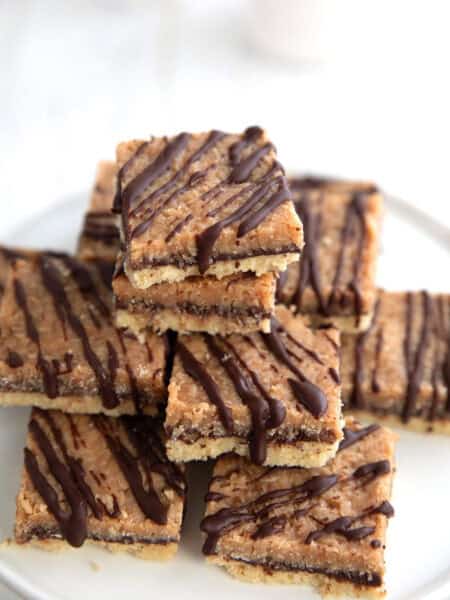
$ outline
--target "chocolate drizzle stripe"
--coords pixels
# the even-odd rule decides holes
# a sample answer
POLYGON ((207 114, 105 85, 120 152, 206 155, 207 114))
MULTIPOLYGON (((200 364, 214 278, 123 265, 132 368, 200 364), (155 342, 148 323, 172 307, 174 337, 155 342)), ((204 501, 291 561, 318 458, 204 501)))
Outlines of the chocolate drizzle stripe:
POLYGON ((378 461, 362 465, 355 470, 352 476, 357 479, 365 478, 367 483, 371 482, 378 477, 389 473, 391 471, 390 462, 387 460, 378 461))
MULTIPOLYGON (((187 159, 181 168, 163 185, 154 190, 150 195, 145 198, 130 212, 130 216, 139 215, 143 208, 145 209, 158 198, 172 189, 183 175, 187 173, 189 168, 205 154, 221 141, 227 135, 220 131, 212 130, 205 142, 191 155, 187 159)), ((204 172, 195 172, 190 178, 187 185, 182 189, 195 186, 202 178, 204 172)))
POLYGON ((29 427, 32 435, 45 458, 51 473, 59 484, 70 507, 69 513, 63 509, 59 502, 57 493, 40 470, 37 459, 30 449, 25 448, 25 466, 28 474, 34 486, 46 503, 50 511, 58 522, 63 535, 72 546, 78 547, 82 545, 87 535, 87 508, 86 503, 70 471, 58 458, 47 436, 36 420, 32 419, 29 427))
POLYGON ((406 396, 402 414, 402 419, 404 423, 408 422, 415 410, 417 396, 419 393, 424 373, 425 365, 425 356, 429 343, 431 322, 430 321, 431 312, 432 308, 430 295, 426 292, 422 292, 421 296, 422 308, 422 326, 419 341, 415 352, 412 346, 413 302, 412 292, 407 294, 407 308, 406 329, 404 346, 405 358, 405 364, 408 381, 406 396))
POLYGON ((231 173, 229 179, 230 183, 238 184, 247 181, 251 174, 258 164, 261 159, 273 149, 272 144, 266 143, 265 145, 257 149, 247 157, 236 164, 231 173))
POLYGON ((178 338, 177 345, 177 352, 182 364, 184 371, 193 379, 198 382, 204 390, 211 402, 216 406, 219 418, 224 428, 227 433, 232 433, 234 425, 231 411, 222 398, 219 388, 214 380, 203 366, 181 341, 178 338))
POLYGON ((239 238, 244 236, 254 229, 256 229, 263 221, 283 203, 290 200, 291 198, 290 192, 288 188, 286 179, 283 176, 280 190, 274 194, 258 208, 244 219, 241 223, 238 229, 237 236, 239 238))
POLYGON ((152 163, 148 165, 136 176, 129 182, 121 192, 121 196, 122 206, 124 206, 129 210, 140 194, 165 172, 180 153, 185 149, 190 137, 187 133, 181 133, 165 146, 152 163))
POLYGON ((39 265, 44 286, 53 299, 54 303, 59 305, 63 310, 68 323, 81 342, 84 355, 96 378, 100 394, 102 398, 104 407, 110 409, 115 407, 120 404, 110 376, 106 371, 97 355, 91 346, 88 335, 80 319, 74 312, 63 285, 57 269, 46 256, 42 256, 39 260, 39 265))
POLYGON ((271 353, 295 375, 297 379, 288 379, 288 382, 295 397, 301 405, 309 411, 314 417, 318 418, 326 413, 328 406, 328 402, 327 398, 321 389, 307 379, 303 373, 292 361, 280 335, 281 327, 275 317, 271 318, 271 333, 267 334, 261 334, 262 339, 271 353))
POLYGON ((176 172, 174 176, 163 185, 155 190, 143 200, 129 213, 128 218, 132 216, 138 215, 142 222, 129 233, 131 238, 139 237, 149 229, 152 223, 159 214, 174 200, 194 186, 201 182, 201 178, 202 172, 196 172, 196 178, 189 178, 188 182, 175 190, 158 204, 156 207, 152 208, 154 203, 157 199, 173 189, 179 179, 187 173, 191 165, 198 161, 202 156, 216 145, 221 140, 225 137, 225 134, 219 131, 212 131, 202 146, 189 156, 181 168, 176 172))
POLYGON ((349 541, 358 541, 373 534, 376 528, 372 526, 364 526, 355 528, 351 528, 356 519, 355 517, 342 516, 328 523, 321 529, 313 531, 307 536, 305 543, 310 544, 314 541, 316 541, 327 535, 334 534, 338 534, 343 536, 349 541))
POLYGON ((255 386, 266 401, 269 407, 270 415, 266 423, 266 428, 271 429, 279 427, 285 419, 286 415, 286 409, 283 403, 279 400, 270 395, 255 372, 250 368, 232 344, 225 337, 222 341, 228 351, 232 353, 235 359, 250 376, 255 386))
POLYGON ((237 193, 233 194, 226 199, 223 203, 210 210, 206 215, 208 217, 215 217, 220 212, 232 204, 237 200, 242 198, 249 192, 253 192, 257 189, 258 183, 260 186, 261 182, 257 183, 250 183, 240 189, 237 193))
POLYGON ((375 329, 377 327, 383 299, 382 293, 380 293, 376 301, 373 314, 372 319, 368 328, 366 331, 357 335, 354 350, 354 363, 353 386, 350 401, 351 405, 358 408, 363 408, 365 404, 363 391, 364 371, 364 361, 366 344, 371 334, 375 329))
POLYGON ((359 284, 359 274, 362 264, 362 257, 366 244, 366 227, 365 216, 367 208, 367 194, 363 192, 355 192, 348 206, 341 236, 341 241, 340 250, 331 292, 328 302, 328 311, 331 311, 333 305, 337 300, 337 292, 341 279, 346 249, 350 240, 352 239, 352 227, 355 221, 359 223, 359 235, 357 252, 353 268, 353 276, 347 287, 354 292, 356 313, 359 317, 362 312, 362 299, 359 284))
MULTIPOLYGON (((266 519, 270 511, 275 508, 279 509, 283 506, 301 503, 321 495, 337 484, 338 480, 336 475, 329 475, 315 476, 296 486, 290 488, 278 489, 265 493, 243 505, 230 508, 223 508, 213 514, 207 516, 202 520, 201 528, 207 535, 203 550, 204 554, 214 554, 220 537, 246 522, 257 522, 261 519, 266 519)), ((270 529, 269 524, 264 527, 270 529)))
POLYGON ((116 329, 116 333, 123 356, 124 360, 125 369, 127 373, 130 385, 131 394, 135 409, 136 414, 142 414, 143 404, 143 400, 136 376, 128 358, 127 346, 125 342, 125 338, 124 331, 116 329))
POLYGON ((21 281, 15 278, 13 283, 14 287, 15 299, 24 316, 27 336, 37 346, 37 368, 42 372, 44 390, 49 398, 56 398, 59 393, 57 377, 52 364, 43 356, 41 346, 40 335, 29 308, 25 289, 21 281))
POLYGON ((118 171, 116 181, 116 187, 115 194, 113 202, 113 213, 120 213, 122 208, 122 182, 123 178, 135 162, 137 159, 152 142, 154 140, 151 138, 147 141, 145 141, 140 144, 137 149, 118 171))
POLYGON ((300 311, 301 310, 304 291, 309 285, 313 290, 317 299, 319 312, 327 316, 328 312, 327 302, 323 293, 321 280, 320 265, 318 258, 318 247, 321 237, 321 233, 322 217, 320 212, 316 213, 311 209, 308 197, 305 200, 297 203, 296 206, 297 212, 303 224, 305 237, 305 246, 301 256, 299 264, 298 283, 292 301, 300 311))
POLYGON ((125 446, 118 437, 110 434, 106 425, 103 417, 97 416, 95 422, 99 430, 102 434, 123 475, 127 481, 138 505, 145 516, 158 524, 163 525, 167 523, 168 506, 162 503, 154 489, 151 477, 148 472, 147 481, 148 490, 145 489, 141 471, 139 467, 139 461, 125 446))
POLYGON ((9 367, 14 369, 20 367, 24 365, 24 362, 22 357, 18 352, 10 350, 9 349, 7 354, 6 361, 6 362, 9 367))
MULTIPOLYGON (((57 425, 50 411, 39 411, 38 413, 42 419, 46 422, 51 432, 56 444, 59 448, 74 480, 77 486, 79 491, 91 509, 94 515, 97 519, 101 519, 104 512, 103 507, 96 499, 92 490, 85 480, 85 473, 80 459, 75 459, 70 455, 61 430, 57 425)), ((67 422, 71 422, 66 415, 67 422)))
POLYGON ((379 393, 381 388, 379 380, 380 361, 384 343, 384 334, 383 329, 379 329, 377 333, 377 337, 375 351, 375 359, 374 368, 372 374, 371 388, 374 393, 379 393))
POLYGON ((343 271, 348 249, 354 238, 354 228, 357 224, 358 233, 355 259, 352 268, 352 275, 350 281, 345 283, 347 289, 353 294, 355 310, 359 320, 363 310, 363 299, 360 287, 360 274, 367 242, 366 215, 368 211, 368 196, 376 191, 370 188, 353 192, 345 214, 344 222, 341 232, 338 256, 329 296, 327 298, 323 289, 319 250, 323 234, 322 226, 323 196, 326 192, 322 191, 316 209, 314 199, 311 194, 314 190, 318 190, 323 186, 309 185, 307 179, 305 184, 298 187, 294 185, 292 189, 301 191, 300 199, 295 202, 296 210, 304 226, 305 246, 299 264, 296 285, 292 294, 283 291, 286 280, 280 282, 278 293, 283 302, 295 305, 298 310, 302 310, 303 295, 307 288, 311 288, 315 295, 317 302, 317 309, 323 316, 330 316, 336 309, 336 305, 345 300, 344 292, 341 293, 343 271))
POLYGON ((236 392, 239 396, 244 404, 249 408, 252 424, 252 431, 250 435, 250 456, 252 461, 256 464, 264 464, 267 454, 267 446, 265 433, 270 414, 269 406, 265 398, 255 393, 250 382, 240 370, 237 363, 230 354, 225 352, 216 341, 214 337, 206 334, 203 337, 210 352, 217 360, 223 368, 232 382, 236 392))
POLYGON ((359 442, 360 440, 373 433, 380 429, 380 425, 376 424, 372 424, 368 426, 357 430, 353 430, 347 427, 343 428, 344 437, 339 445, 338 452, 342 451, 346 449, 354 444, 359 442))
POLYGON ((234 143, 229 149, 229 158, 232 165, 238 165, 241 161, 242 154, 245 149, 251 144, 256 142, 262 137, 264 132, 260 127, 256 126, 251 126, 246 129, 243 134, 242 139, 234 143))
POLYGON ((268 181, 259 186, 240 207, 224 218, 211 225, 201 232, 197 237, 197 257, 200 273, 204 274, 209 267, 214 245, 224 228, 229 226, 238 221, 245 216, 266 196, 274 182, 268 181))
POLYGON ((167 243, 176 235, 181 232, 181 231, 193 218, 193 214, 189 214, 181 220, 177 224, 167 235, 165 239, 166 244, 167 243))

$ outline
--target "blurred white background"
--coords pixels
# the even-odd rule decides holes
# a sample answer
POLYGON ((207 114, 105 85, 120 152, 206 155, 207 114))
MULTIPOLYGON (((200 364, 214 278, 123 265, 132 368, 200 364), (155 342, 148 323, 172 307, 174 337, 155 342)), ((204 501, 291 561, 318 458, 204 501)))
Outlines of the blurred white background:
MULTIPOLYGON (((446 0, 222 0, 0 0, 0 143, 1 205, 0 236, 35 214, 78 193, 89 191, 97 159, 112 157, 116 142, 130 137, 214 128, 238 131, 248 125, 259 124, 267 128, 289 172, 304 171, 375 180, 390 193, 404 198, 450 226, 449 170, 450 94, 448 79, 450 56, 450 3, 446 0)), ((0 590, 0 598, 10 598, 9 593, 0 590)))
POLYGON ((450 5, 446 0, 225 0, 72 0, 0 0, 0 167, 2 179, 0 235, 29 216, 90 186, 97 159, 112 156, 116 141, 129 137, 216 127, 235 131, 255 122, 267 128, 287 169, 375 179, 388 192, 404 197, 450 225, 450 206, 447 183, 450 92, 448 82, 450 39, 448 32, 450 5), (324 62, 299 59, 298 54, 307 51, 325 54, 324 62))

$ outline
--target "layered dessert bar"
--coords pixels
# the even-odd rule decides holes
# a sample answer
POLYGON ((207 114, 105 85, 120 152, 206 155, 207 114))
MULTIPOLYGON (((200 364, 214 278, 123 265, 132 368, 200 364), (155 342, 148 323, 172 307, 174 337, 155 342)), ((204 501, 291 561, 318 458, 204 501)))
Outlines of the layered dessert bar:
POLYGON ((174 555, 179 543, 184 507, 186 487, 183 467, 171 463, 166 456, 162 430, 157 421, 148 417, 122 417, 115 419, 101 415, 71 415, 57 411, 32 410, 25 452, 25 464, 17 500, 15 539, 20 544, 32 544, 50 550, 64 549, 68 545, 80 548, 86 541, 114 551, 126 551, 145 559, 167 559, 174 555))
POLYGON ((308 177, 301 179, 292 179, 289 183, 295 205, 304 227, 305 247, 299 263, 291 264, 278 280, 278 300, 310 316, 313 323, 332 323, 343 331, 351 333, 367 329, 372 315, 376 294, 375 277, 383 199, 378 189, 371 183, 339 181, 308 177))
POLYGON ((137 140, 121 143, 117 149, 117 193, 115 197, 115 210, 121 214, 121 230, 124 247, 124 269, 133 286, 144 289, 157 283, 179 281, 194 275, 212 275, 218 279, 237 272, 251 271, 258 275, 268 272, 283 271, 289 263, 298 259, 302 244, 302 227, 294 208, 283 169, 277 161, 275 148, 260 127, 250 127, 242 135, 228 134, 219 131, 197 134, 182 133, 172 138, 152 138, 146 141, 137 140))
POLYGON ((112 311, 112 296, 107 274, 98 263, 87 265, 66 254, 35 252, 19 258, 13 256, 9 261, 0 308, 0 405, 31 405, 74 412, 93 413, 102 412, 112 415, 142 413, 155 414, 166 399, 165 375, 167 359, 167 341, 164 336, 148 335, 143 345, 132 335, 118 330, 114 327, 112 311))
POLYGON ((90 199, 89 207, 84 219, 78 243, 77 255, 83 260, 99 260, 114 263, 120 246, 120 238, 118 226, 118 217, 112 211, 112 204, 115 191, 115 177, 116 167, 114 161, 100 161, 97 166, 96 176, 90 199))
POLYGON ((156 284, 144 290, 134 288, 124 273, 120 272, 115 275, 113 282, 116 322, 117 326, 127 328, 140 337, 148 329, 160 333, 170 329, 180 333, 203 332, 213 334, 251 333, 257 331, 270 332, 270 320, 274 307, 276 284, 276 277, 270 272, 257 277, 252 273, 240 273, 228 276, 218 280, 213 277, 191 277, 179 282, 156 284))
POLYGON ((403 425, 414 430, 450 433, 450 295, 422 292, 392 292, 380 291, 376 302, 374 316, 368 330, 358 336, 344 335, 342 343, 342 377, 343 397, 346 409, 371 420, 382 420, 395 425, 403 425))
POLYGON ((266 468, 252 464, 244 458, 232 454, 219 458, 215 465, 207 496, 206 516, 200 525, 206 536, 203 551, 209 562, 225 567, 234 577, 250 582, 304 584, 313 585, 322 595, 379 598, 384 596, 384 555, 387 521, 394 513, 390 500, 394 470, 394 437, 392 433, 376 424, 366 427, 350 420, 344 430, 345 435, 335 458, 324 467, 308 470, 296 468, 266 468))
MULTIPOLYGON (((199 331, 227 334, 237 332, 270 331, 270 317, 274 308, 276 276, 270 272, 258 277, 251 272, 234 274, 219 280, 213 277, 194 276, 178 282, 156 284, 144 290, 132 286, 122 268, 117 268, 113 282, 116 323, 118 327, 127 329, 142 337, 147 329, 160 333, 170 329, 184 333, 199 331)), ((99 163, 89 208, 79 242, 78 255, 82 259, 102 262, 106 265, 115 261, 119 251, 120 241, 115 215, 111 211, 114 193, 115 164, 105 161, 99 163)))
POLYGON ((175 461, 205 460, 232 451, 244 456, 249 456, 253 462, 266 465, 320 466, 335 455, 342 434, 339 368, 339 332, 331 327, 314 331, 306 326, 302 316, 295 316, 285 307, 279 306, 272 320, 269 334, 233 335, 226 337, 196 334, 178 337, 165 420, 168 456, 175 461))

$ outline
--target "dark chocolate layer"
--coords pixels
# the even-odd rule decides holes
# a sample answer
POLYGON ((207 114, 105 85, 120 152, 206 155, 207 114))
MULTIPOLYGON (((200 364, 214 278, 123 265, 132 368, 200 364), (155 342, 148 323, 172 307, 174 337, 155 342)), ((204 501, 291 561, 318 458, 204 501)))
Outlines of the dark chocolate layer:
MULTIPOLYGON (((166 545, 172 543, 178 543, 179 538, 171 537, 161 538, 163 537, 148 537, 124 535, 101 535, 94 533, 89 533, 85 539, 98 542, 111 543, 115 543, 127 545, 137 544, 150 545, 166 545)), ((29 529, 21 538, 21 543, 33 541, 33 539, 41 541, 48 540, 62 540, 63 538, 60 531, 55 528, 34 527, 29 529)))
POLYGON ((239 318, 249 318, 261 319, 270 318, 272 313, 260 310, 256 307, 241 307, 234 305, 202 305, 185 302, 172 305, 168 304, 154 303, 148 300, 140 299, 132 299, 128 302, 124 299, 116 296, 116 307, 134 313, 152 314, 161 310, 168 309, 178 313, 187 313, 196 316, 201 316, 218 315, 222 317, 239 318))
MULTIPOLYGON (((165 266, 174 265, 180 268, 198 264, 197 256, 181 256, 173 255, 165 257, 155 257, 143 256, 136 260, 129 260, 128 264, 135 270, 140 270, 149 267, 165 266)), ((300 254, 301 249, 297 246, 292 244, 282 248, 276 249, 258 249, 251 252, 248 251, 240 253, 212 255, 210 258, 210 264, 221 262, 237 260, 254 257, 278 255, 292 253, 300 254)))
POLYGON ((261 566, 270 573, 270 571, 301 572, 325 575, 340 582, 349 582, 355 585, 360 586, 378 587, 382 585, 382 578, 379 573, 371 572, 366 572, 362 573, 357 571, 347 570, 335 570, 322 568, 306 565, 292 564, 285 562, 280 562, 272 560, 253 560, 233 557, 235 556, 224 557, 232 561, 241 562, 254 566, 261 566))
MULTIPOLYGON (((317 432, 313 432, 297 429, 294 435, 290 435, 286 432, 276 431, 267 433, 267 443, 278 443, 284 446, 293 445, 301 441, 331 443, 336 442, 336 436, 334 432, 329 430, 324 430, 317 432)), ((215 440, 224 439, 231 436, 241 438, 243 442, 247 443, 252 431, 248 431, 248 436, 244 437, 235 432, 231 432, 227 435, 220 436, 220 435, 205 434, 195 429, 183 429, 183 432, 172 439, 188 444, 194 443, 201 439, 215 440)), ((166 426, 166 432, 171 438, 173 433, 173 428, 166 426)))

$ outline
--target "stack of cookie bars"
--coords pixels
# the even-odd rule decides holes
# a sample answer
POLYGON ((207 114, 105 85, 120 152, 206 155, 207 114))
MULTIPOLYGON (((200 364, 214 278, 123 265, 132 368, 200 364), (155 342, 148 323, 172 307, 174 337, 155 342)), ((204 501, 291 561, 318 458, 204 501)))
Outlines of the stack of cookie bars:
POLYGON ((95 543, 148 558, 169 558, 179 544, 186 497, 185 462, 217 458, 206 498, 204 555, 239 578, 254 581, 313 584, 320 592, 369 597, 384 596, 384 554, 387 520, 394 514, 390 499, 393 476, 395 435, 378 422, 385 419, 423 429, 449 430, 450 388, 450 297, 376 291, 375 274, 383 201, 375 185, 308 178, 287 181, 273 146, 261 129, 253 126, 240 135, 213 132, 119 143, 116 162, 100 162, 76 257, 58 252, 3 248, 0 253, 0 404, 33 406, 25 452, 25 465, 17 503, 15 541, 49 547, 95 543), (373 423, 364 427, 351 415, 359 413, 373 423), (344 422, 341 402, 349 412, 344 422))

